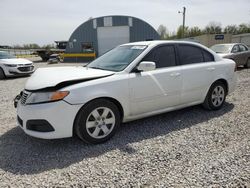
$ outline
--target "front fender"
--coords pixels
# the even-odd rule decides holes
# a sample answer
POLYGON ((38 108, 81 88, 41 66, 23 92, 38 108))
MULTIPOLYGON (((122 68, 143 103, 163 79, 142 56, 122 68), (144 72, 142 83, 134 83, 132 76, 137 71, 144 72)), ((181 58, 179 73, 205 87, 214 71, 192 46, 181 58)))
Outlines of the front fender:
POLYGON ((64 100, 69 103, 73 105, 78 104, 84 105, 88 102, 95 99, 100 98, 110 98, 114 99, 120 103, 122 107, 124 112, 124 116, 127 116, 129 113, 129 94, 128 83, 128 79, 122 78, 117 79, 117 80, 113 78, 112 79, 107 77, 99 80, 96 80, 89 82, 77 84, 76 85, 65 88, 63 89, 68 91, 69 89, 70 93, 64 100))

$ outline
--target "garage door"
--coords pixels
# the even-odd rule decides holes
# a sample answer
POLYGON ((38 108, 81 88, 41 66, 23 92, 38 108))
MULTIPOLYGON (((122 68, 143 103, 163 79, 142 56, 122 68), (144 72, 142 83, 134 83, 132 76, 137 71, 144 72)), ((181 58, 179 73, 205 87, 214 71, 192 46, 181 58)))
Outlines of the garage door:
POLYGON ((129 26, 119 26, 115 27, 98 27, 97 30, 98 48, 98 52, 99 56, 103 54, 109 50, 119 45, 124 43, 128 43, 130 41, 129 32, 129 26))

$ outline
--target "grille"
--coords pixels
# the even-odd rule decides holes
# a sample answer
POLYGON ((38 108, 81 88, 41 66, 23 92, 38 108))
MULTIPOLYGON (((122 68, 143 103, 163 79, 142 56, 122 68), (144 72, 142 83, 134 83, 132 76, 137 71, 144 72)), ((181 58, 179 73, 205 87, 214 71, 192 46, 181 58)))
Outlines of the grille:
POLYGON ((32 66, 32 63, 28 64, 18 64, 19 67, 23 67, 32 66))
POLYGON ((23 93, 21 99, 21 104, 25 105, 23 104, 25 104, 28 97, 28 93, 24 92, 23 93))
POLYGON ((31 67, 18 67, 18 70, 22 72, 25 72, 32 71, 34 67, 30 66, 31 67))

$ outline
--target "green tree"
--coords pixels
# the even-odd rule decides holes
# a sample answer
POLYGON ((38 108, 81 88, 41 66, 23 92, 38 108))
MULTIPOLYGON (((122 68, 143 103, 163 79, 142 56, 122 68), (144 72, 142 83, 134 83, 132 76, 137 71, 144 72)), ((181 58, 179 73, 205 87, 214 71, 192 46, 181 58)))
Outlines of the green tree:
POLYGON ((200 28, 196 26, 192 27, 188 29, 188 33, 187 36, 189 37, 193 37, 198 36, 202 34, 202 32, 200 28))
POLYGON ((159 34, 161 39, 167 39, 169 37, 169 33, 167 29, 164 25, 160 25, 157 30, 158 34, 159 34))
POLYGON ((42 48, 47 49, 51 49, 55 48, 55 45, 53 44, 46 44, 48 45, 43 45, 42 48))
POLYGON ((215 21, 211 22, 205 27, 204 32, 204 33, 209 34, 217 34, 222 33, 222 30, 221 23, 217 22, 213 22, 215 21))
POLYGON ((23 47, 21 45, 17 44, 13 45, 13 48, 16 49, 21 49, 23 47))
POLYGON ((179 39, 187 37, 188 31, 188 27, 184 27, 184 34, 183 31, 183 26, 181 26, 183 25, 179 26, 177 30, 177 35, 176 33, 177 37, 176 35, 177 39, 179 39))
POLYGON ((229 25, 224 28, 224 33, 231 34, 238 34, 238 29, 237 25, 229 25))
POLYGON ((238 28, 238 32, 239 34, 246 33, 250 33, 250 24, 247 24, 243 23, 241 24, 240 24, 238 28))
POLYGON ((25 49, 37 49, 41 47, 37 44, 33 43, 31 44, 24 44, 23 47, 25 49))

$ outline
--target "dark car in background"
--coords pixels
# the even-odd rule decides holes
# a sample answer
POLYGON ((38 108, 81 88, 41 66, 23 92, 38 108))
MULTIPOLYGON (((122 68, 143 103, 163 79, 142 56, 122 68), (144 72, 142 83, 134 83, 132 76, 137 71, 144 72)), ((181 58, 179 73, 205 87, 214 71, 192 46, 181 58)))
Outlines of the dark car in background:
POLYGON ((240 43, 230 43, 226 44, 218 44, 214 45, 211 47, 209 47, 219 55, 224 58, 226 58, 234 60, 238 66, 242 65, 247 68, 250 68, 250 52, 249 48, 245 45, 240 43))

